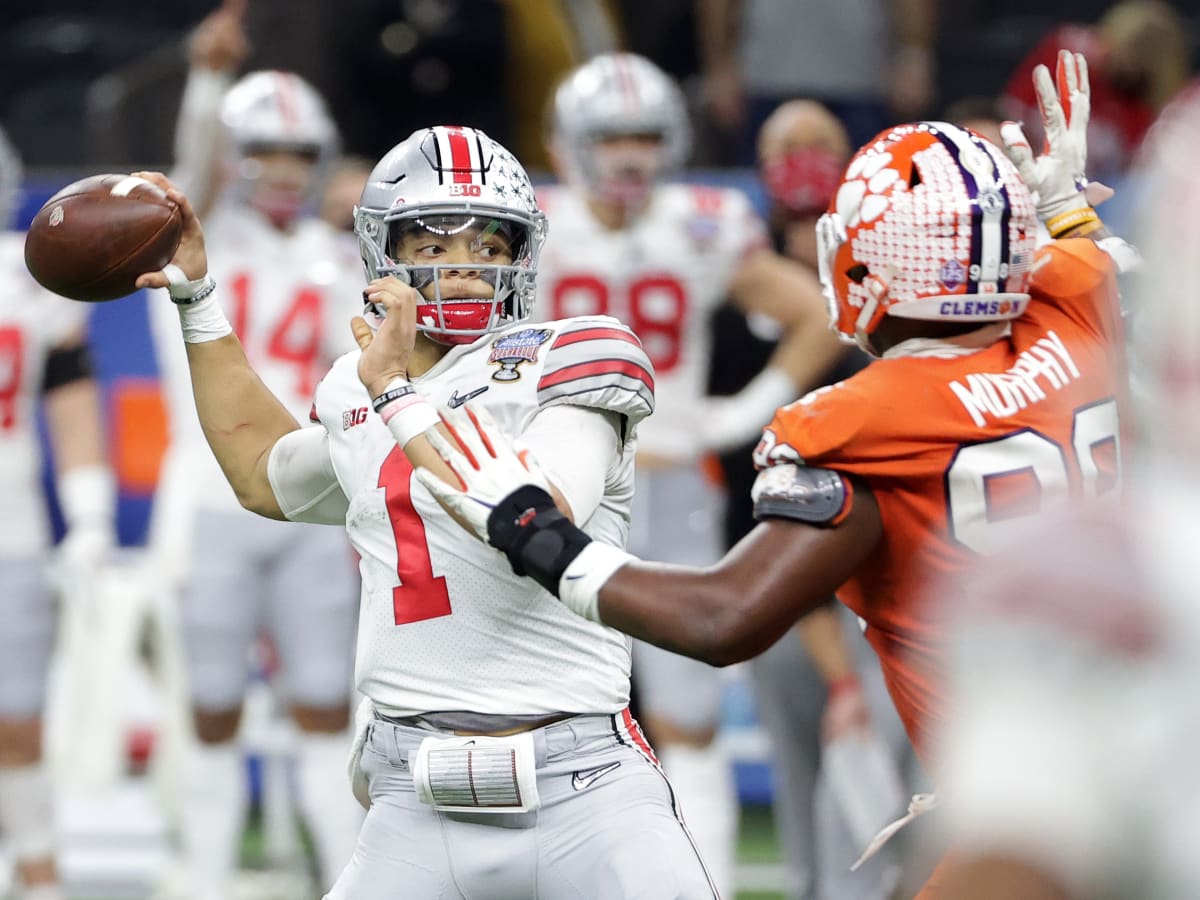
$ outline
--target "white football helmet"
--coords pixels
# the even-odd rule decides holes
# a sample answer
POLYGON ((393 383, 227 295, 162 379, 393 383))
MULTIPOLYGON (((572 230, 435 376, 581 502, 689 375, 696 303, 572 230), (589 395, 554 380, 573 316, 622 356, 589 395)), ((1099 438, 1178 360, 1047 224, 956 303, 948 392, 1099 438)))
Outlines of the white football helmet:
POLYGON ((413 133, 384 156, 371 172, 355 213, 355 227, 368 280, 392 274, 419 290, 433 286, 433 298, 426 296, 417 308, 417 328, 438 342, 450 344, 471 343, 478 337, 530 317, 534 301, 536 265, 548 227, 543 213, 538 209, 532 185, 524 168, 507 149, 476 128, 436 125, 413 133), (512 264, 471 266, 485 271, 481 278, 495 287, 492 296, 475 298, 441 298, 441 269, 461 269, 461 265, 421 265, 398 258, 399 238, 410 228, 450 234, 468 228, 503 232, 511 248, 512 264))
POLYGON ((567 176, 602 197, 629 202, 631 187, 622 183, 621 166, 646 168, 646 188, 632 188, 634 202, 644 197, 653 182, 669 176, 684 165, 690 153, 691 132, 683 94, 672 79, 648 59, 631 53, 600 54, 576 69, 557 87, 552 104, 552 140, 567 170, 567 176), (597 141, 620 136, 657 136, 662 142, 651 160, 607 160, 598 150, 597 141))
POLYGON ((1003 151, 969 131, 945 122, 921 122, 888 128, 861 149, 850 162, 828 211, 817 223, 819 273, 836 334, 877 356, 869 338, 886 315, 911 319, 981 323, 1017 318, 1031 301, 1026 288, 1035 249, 1037 219, 1030 192, 1003 151))
POLYGON ((254 187, 264 176, 262 168, 252 157, 259 153, 282 150, 297 154, 311 161, 315 169, 297 180, 305 186, 297 192, 291 179, 285 179, 273 191, 259 192, 259 196, 251 201, 271 217, 287 220, 315 201, 325 171, 337 155, 339 144, 337 128, 318 92, 297 74, 280 71, 257 71, 244 76, 226 94, 221 105, 221 119, 229 139, 230 162, 238 189, 249 199, 254 197, 254 187))
POLYGON ((2 128, 0 128, 0 230, 11 226, 20 201, 22 176, 22 167, 20 158, 15 148, 10 142, 2 128))

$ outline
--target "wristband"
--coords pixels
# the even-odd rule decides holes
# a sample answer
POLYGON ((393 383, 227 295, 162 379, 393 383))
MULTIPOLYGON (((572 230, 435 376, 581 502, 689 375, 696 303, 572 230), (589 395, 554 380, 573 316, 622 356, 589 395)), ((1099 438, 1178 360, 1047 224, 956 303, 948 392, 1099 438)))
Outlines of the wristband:
POLYGON ((161 270, 168 278, 168 291, 172 302, 182 306, 193 304, 202 301, 212 294, 215 289, 215 282, 210 275, 206 273, 201 278, 189 280, 180 268, 173 264, 169 264, 161 270))
POLYGON ((373 399, 373 408, 389 429, 401 449, 414 438, 437 425, 440 419, 436 411, 411 383, 401 377, 392 381, 379 396, 373 399))
POLYGON ((577 615, 597 623, 601 622, 598 610, 599 591, 615 572, 636 557, 621 549, 598 541, 592 541, 569 563, 559 581, 558 595, 564 605, 577 615))
POLYGON ((106 465, 92 464, 74 467, 63 473, 58 482, 58 495, 65 523, 69 529, 84 524, 98 524, 112 528, 116 504, 116 488, 113 474, 106 465))
POLYGON ((558 595, 561 579, 566 569, 592 540, 557 509, 548 491, 534 485, 524 485, 501 499, 489 514, 487 522, 489 543, 506 554, 515 574, 531 577, 549 592, 558 595))
POLYGON ((1093 230, 1099 227, 1099 216, 1092 207, 1081 207, 1083 208, 1072 209, 1049 218, 1045 224, 1051 236, 1056 239, 1061 237, 1068 232, 1081 226, 1095 223, 1093 230))

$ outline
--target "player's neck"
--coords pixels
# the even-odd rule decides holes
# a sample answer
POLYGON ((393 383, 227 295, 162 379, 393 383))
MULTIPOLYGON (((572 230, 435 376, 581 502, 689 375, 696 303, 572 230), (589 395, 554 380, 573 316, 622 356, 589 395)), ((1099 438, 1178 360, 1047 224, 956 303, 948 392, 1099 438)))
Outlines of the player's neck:
POLYGON ((589 197, 587 201, 590 212, 599 224, 608 230, 617 231, 627 228, 641 215, 645 208, 644 204, 632 208, 626 204, 589 197))
POLYGON ((409 358, 407 373, 410 378, 421 376, 435 365, 452 349, 450 345, 442 344, 435 341, 418 332, 415 341, 413 350, 409 358))

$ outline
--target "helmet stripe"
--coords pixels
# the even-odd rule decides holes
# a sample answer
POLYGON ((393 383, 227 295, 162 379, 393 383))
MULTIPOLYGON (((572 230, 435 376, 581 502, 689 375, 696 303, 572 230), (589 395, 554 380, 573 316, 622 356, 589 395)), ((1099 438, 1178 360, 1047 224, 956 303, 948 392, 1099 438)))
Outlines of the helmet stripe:
POLYGON ((969 273, 978 273, 967 280, 967 293, 979 293, 986 284, 988 293, 1005 290, 1007 279, 1000 279, 1001 265, 1007 258, 1009 221, 1011 216, 1011 204, 997 164, 982 142, 963 129, 944 123, 937 123, 931 131, 948 150, 962 174, 968 195, 979 210, 979 215, 973 215, 969 273), (970 160, 971 164, 964 163, 964 155, 970 160))
POLYGON ((461 128, 446 128, 443 130, 449 154, 454 183, 473 183, 473 173, 471 145, 461 128))
POLYGON ((276 93, 280 113, 285 129, 291 132, 295 131, 299 122, 299 116, 296 109, 295 89, 287 72, 275 72, 276 93))

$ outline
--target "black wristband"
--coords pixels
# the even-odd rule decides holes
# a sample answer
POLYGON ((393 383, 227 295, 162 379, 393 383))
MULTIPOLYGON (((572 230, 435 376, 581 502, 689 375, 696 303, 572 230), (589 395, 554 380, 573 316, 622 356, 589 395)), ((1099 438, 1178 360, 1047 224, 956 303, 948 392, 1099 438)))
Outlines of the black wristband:
POLYGON ((415 387, 410 384, 406 384, 401 387, 385 391, 372 401, 373 409, 377 414, 381 412, 382 408, 389 403, 415 392, 415 387))
POLYGON ((531 577, 548 591, 557 596, 559 582, 564 571, 592 539, 558 511, 549 492, 533 485, 524 485, 501 500, 488 517, 489 542, 506 554, 515 574, 531 577))

